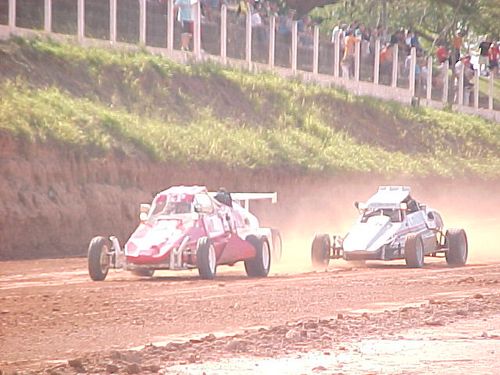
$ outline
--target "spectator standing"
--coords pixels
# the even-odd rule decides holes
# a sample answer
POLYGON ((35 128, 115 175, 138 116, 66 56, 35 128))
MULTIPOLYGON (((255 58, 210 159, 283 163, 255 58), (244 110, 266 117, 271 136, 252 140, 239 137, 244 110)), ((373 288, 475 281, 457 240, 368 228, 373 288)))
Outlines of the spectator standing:
POLYGON ((282 36, 286 39, 287 39, 292 36, 291 35, 293 21, 295 13, 295 11, 291 9, 286 14, 279 17, 279 23, 277 27, 278 34, 282 36))
POLYGON ((464 71, 463 82, 463 96, 464 94, 463 103, 466 106, 468 106, 470 101, 470 96, 472 92, 473 86, 474 71, 473 67, 471 63, 471 59, 470 55, 464 55, 455 65, 455 70, 454 74, 455 76, 455 102, 458 102, 459 85, 460 79, 459 79, 462 67, 463 67, 464 71))
POLYGON ((309 16, 305 15, 299 20, 297 24, 298 34, 298 42, 301 47, 310 48, 312 47, 314 42, 313 39, 313 29, 311 21, 309 16))
POLYGON ((462 31, 458 31, 460 32, 457 32, 453 39, 452 44, 453 49, 450 58, 451 58, 450 65, 451 66, 453 67, 460 60, 462 44, 463 44, 463 37, 464 35, 462 31))
POLYGON ((189 45, 193 35, 194 26, 194 22, 192 8, 193 4, 196 4, 197 0, 175 0, 174 11, 178 11, 178 20, 181 24, 182 29, 181 36, 181 51, 189 51, 190 49, 189 45))
MULTIPOLYGON (((436 51, 436 59, 439 65, 439 67, 436 74, 433 78, 433 85, 437 88, 441 89, 444 85, 444 81, 449 70, 445 69, 445 62, 452 59, 450 52, 443 41, 439 41, 437 50, 436 51)), ((452 65, 452 70, 454 70, 452 65)))
POLYGON ((449 59, 449 52, 444 43, 442 42, 440 42, 436 51, 436 58, 439 64, 441 64, 445 62, 445 61, 449 59))
POLYGON ((255 40, 260 43, 264 42, 266 39, 266 30, 263 23, 261 15, 261 9, 260 5, 259 5, 254 8, 254 9, 251 16, 251 20, 252 32, 255 36, 255 40))
POLYGON ((215 21, 216 15, 218 16, 219 12, 220 12, 220 8, 222 4, 221 0, 204 0, 203 4, 204 2, 205 13, 208 21, 211 22, 215 21))
POLYGON ((494 75, 494 77, 498 77, 499 68, 500 48, 500 42, 493 42, 490 47, 488 56, 489 58, 489 66, 490 70, 494 75))
POLYGON ((389 43, 388 43, 381 49, 380 56, 380 68, 382 75, 387 76, 389 76, 391 72, 393 63, 393 45, 389 43))
POLYGON ((370 54, 370 34, 368 30, 364 24, 360 24, 357 30, 356 35, 357 38, 361 44, 361 48, 360 49, 361 53, 361 57, 362 59, 366 59, 370 54))
POLYGON ((491 42, 488 37, 486 39, 482 41, 479 45, 479 69, 481 74, 487 76, 488 74, 487 67, 488 69, 488 60, 489 50, 492 43, 491 42))
POLYGON ((347 30, 345 40, 344 54, 342 60, 342 73, 343 77, 347 78, 351 77, 354 70, 355 51, 355 47, 357 40, 352 31, 347 30))

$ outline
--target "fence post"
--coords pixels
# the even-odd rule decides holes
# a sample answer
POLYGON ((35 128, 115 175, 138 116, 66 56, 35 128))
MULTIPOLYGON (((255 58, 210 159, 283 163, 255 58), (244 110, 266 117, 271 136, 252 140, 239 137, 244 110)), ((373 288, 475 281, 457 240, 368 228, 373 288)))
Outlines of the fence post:
POLYGON ((47 33, 51 33, 52 29, 52 0, 44 0, 44 31, 47 33))
POLYGON ((340 31, 335 35, 334 46, 334 77, 337 78, 339 77, 340 63, 340 31))
POLYGON ((220 32, 221 36, 220 45, 220 53, 222 60, 222 61, 225 65, 227 61, 227 6, 226 4, 222 4, 221 9, 221 28, 220 32))
POLYGON ((78 11, 77 22, 77 28, 78 32, 77 37, 79 42, 82 42, 85 36, 85 1, 83 0, 78 0, 77 11, 78 11))
POLYGON ((447 104, 448 100, 449 84, 449 77, 448 73, 449 67, 449 62, 450 61, 446 60, 443 65, 442 69, 444 69, 444 73, 443 78, 444 79, 443 86, 442 100, 443 104, 447 104))
POLYGON ((465 67, 463 63, 460 68, 458 84, 458 104, 459 106, 463 106, 464 102, 464 73, 465 67))
POLYGON ((139 0, 140 9, 139 28, 139 42, 142 46, 146 44, 146 0, 139 0))
POLYGON ((248 9, 246 15, 246 27, 245 52, 245 59, 247 63, 247 66, 249 67, 251 66, 252 52, 252 32, 251 17, 251 13, 250 9, 248 9))
POLYGON ((269 24, 269 64, 270 68, 274 68, 275 58, 275 34, 276 36, 275 30, 276 20, 275 16, 271 16, 269 24))
POLYGON ((114 44, 115 42, 116 44, 117 32, 117 0, 110 0, 110 42, 114 44))
POLYGON ((398 74, 398 70, 399 60, 398 62, 399 57, 398 44, 394 44, 393 47, 393 59, 392 74, 392 78, 391 87, 397 87, 398 74))
POLYGON ((298 40, 298 21, 293 21, 292 24, 292 35, 291 56, 291 66, 292 72, 294 75, 297 71, 297 62, 298 40))
POLYGON ((489 110, 493 110, 493 96, 494 82, 495 76, 494 72, 491 72, 490 75, 489 80, 489 84, 488 97, 489 95, 488 104, 488 108, 489 110))
POLYGON ((354 71, 354 77, 355 81, 359 81, 360 79, 360 56, 361 46, 361 42, 360 40, 356 40, 355 47, 355 52, 354 71))
POLYGON ((409 77, 409 89, 411 97, 414 97, 416 92, 416 48, 412 47, 410 51, 410 69, 408 77, 409 77))
POLYGON ((375 47, 374 66, 374 73, 373 71, 374 77, 374 84, 378 85, 379 84, 380 70, 380 46, 381 44, 380 39, 376 39, 375 43, 375 47))
POLYGON ((194 25, 193 23, 194 31, 193 29, 194 35, 194 40, 193 47, 196 58, 200 58, 201 56, 201 8, 200 1, 198 1, 193 5, 194 9, 194 25))
POLYGON ((167 5, 167 49, 171 52, 173 51, 174 47, 174 0, 168 0, 167 5))
POLYGON ((433 60, 432 56, 428 56, 427 67, 427 71, 426 90, 426 98, 429 102, 432 98, 432 82, 433 64, 433 60))
POLYGON ((9 9, 8 20, 10 32, 13 32, 16 27, 16 0, 9 0, 9 9))
POLYGON ((315 24, 314 28, 313 41, 313 74, 316 75, 318 74, 319 60, 319 26, 315 24))
POLYGON ((480 73, 479 70, 475 69, 474 72, 474 107, 477 111, 479 107, 479 77, 480 73))

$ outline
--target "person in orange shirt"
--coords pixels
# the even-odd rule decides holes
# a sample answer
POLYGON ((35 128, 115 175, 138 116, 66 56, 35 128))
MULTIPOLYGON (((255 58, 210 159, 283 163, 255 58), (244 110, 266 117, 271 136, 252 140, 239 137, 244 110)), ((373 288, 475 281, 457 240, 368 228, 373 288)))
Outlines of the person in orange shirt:
POLYGON ((342 64, 341 62, 342 68, 343 76, 347 78, 351 77, 354 70, 355 47, 357 40, 352 30, 351 30, 346 33, 344 50, 344 54, 342 60, 342 64))
POLYGON ((463 42, 463 36, 464 36, 462 31, 458 31, 460 32, 457 32, 453 39, 452 44, 453 48, 452 55, 452 59, 451 64, 453 65, 457 63, 460 59, 461 53, 461 49, 463 42))

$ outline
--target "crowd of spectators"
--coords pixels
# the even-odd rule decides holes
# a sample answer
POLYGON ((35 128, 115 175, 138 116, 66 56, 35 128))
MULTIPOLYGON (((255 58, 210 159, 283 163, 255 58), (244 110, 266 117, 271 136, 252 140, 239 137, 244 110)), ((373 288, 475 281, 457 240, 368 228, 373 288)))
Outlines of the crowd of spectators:
MULTIPOLYGON (((362 62, 373 61, 375 50, 375 42, 378 38, 382 42, 379 56, 381 80, 387 83, 390 79, 393 67, 395 45, 398 49, 398 60, 396 65, 399 77, 408 78, 411 64, 411 50, 414 46, 416 53, 415 77, 417 90, 425 89, 427 84, 428 68, 427 56, 431 55, 429 51, 425 51, 420 42, 418 33, 414 30, 397 29, 393 32, 385 31, 381 26, 371 29, 366 27, 363 23, 354 22, 349 25, 345 24, 335 27, 332 32, 332 43, 338 40, 340 44, 342 73, 344 77, 352 77, 354 71, 355 43, 360 42, 360 56, 362 62)), ((435 52, 435 60, 438 68, 433 70, 432 85, 437 88, 443 88, 444 79, 448 73, 446 66, 451 68, 455 91, 455 101, 459 100, 457 96, 459 79, 462 69, 464 70, 464 104, 468 105, 473 86, 473 80, 475 72, 471 56, 464 48, 464 32, 459 30, 448 44, 442 39, 437 41, 435 52)), ((476 67, 481 75, 486 76, 493 74, 497 78, 499 69, 500 43, 487 36, 478 44, 478 63, 476 67)))
MULTIPOLYGON (((354 22, 337 26, 332 30, 330 43, 334 44, 338 40, 340 45, 342 77, 353 78, 356 44, 360 43, 360 55, 362 66, 373 66, 376 39, 382 43, 379 53, 381 83, 387 83, 391 80, 393 65, 397 67, 399 78, 408 79, 411 66, 411 51, 414 46, 416 53, 415 76, 417 90, 426 89, 428 72, 427 57, 432 54, 422 48, 418 31, 409 29, 385 30, 380 26, 371 28, 360 22, 354 22), (398 50, 398 61, 394 64, 394 51, 396 45, 398 50)), ((235 11, 237 21, 243 26, 249 14, 250 16, 253 37, 256 43, 266 43, 269 39, 269 19, 275 17, 277 42, 282 41, 287 43, 291 40, 293 21, 297 20, 298 36, 298 48, 313 49, 313 23, 307 14, 298 20, 293 9, 280 8, 278 1, 270 0, 200 0, 202 15, 205 22, 217 22, 222 4, 226 4, 235 11)), ((474 69, 470 54, 464 53, 464 33, 459 30, 449 42, 439 39, 432 48, 437 66, 433 71, 432 82, 433 87, 442 88, 445 76, 449 73, 445 68, 447 63, 452 72, 453 81, 457 86, 459 73, 464 69, 465 103, 473 86, 474 69)), ((480 74, 486 76, 492 73, 498 77, 499 43, 486 36, 479 45, 479 57, 478 66, 480 74)), ((191 22, 186 22, 183 7, 187 4, 192 4, 194 0, 175 0, 175 5, 179 8, 178 19, 183 25, 182 49, 187 49, 186 37, 192 30, 191 22)))
MULTIPOLYGON (((280 1, 272 0, 200 0, 202 22, 218 22, 220 15, 220 9, 223 4, 227 5, 230 9, 235 11, 237 22, 242 25, 244 25, 247 15, 251 14, 251 22, 254 38, 263 42, 268 40, 269 34, 269 21, 271 17, 275 17, 275 22, 276 34, 278 38, 291 38, 293 23, 296 18, 296 12, 292 9, 280 7, 280 1)), ((313 24, 309 16, 306 15, 298 19, 298 42, 301 47, 312 47, 313 43, 313 24)), ((175 0, 177 19, 181 23, 185 24, 184 8, 196 3, 197 0, 175 0)), ((192 15, 189 16, 188 22, 192 22, 192 15)), ((167 1, 165 0, 149 0, 152 1, 167 1)))

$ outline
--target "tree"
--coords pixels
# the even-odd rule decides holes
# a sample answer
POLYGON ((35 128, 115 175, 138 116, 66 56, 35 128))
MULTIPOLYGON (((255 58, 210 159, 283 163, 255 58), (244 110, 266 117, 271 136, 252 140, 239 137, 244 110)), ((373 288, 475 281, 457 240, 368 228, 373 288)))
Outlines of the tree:
POLYGON ((463 30, 468 34, 470 42, 474 43, 479 36, 487 34, 497 41, 500 37, 500 11, 499 0, 423 0, 419 1, 409 0, 360 0, 328 1, 314 0, 306 1, 286 0, 287 5, 291 7, 298 6, 298 14, 309 10, 314 18, 321 23, 323 30, 330 30, 335 25, 357 21, 361 22, 370 27, 381 25, 390 31, 402 28, 418 31, 427 45, 433 45, 439 39, 450 41, 455 33, 459 30, 463 30))
POLYGON ((466 31, 472 39, 480 35, 488 34, 494 39, 498 39, 500 35, 500 11, 499 0, 352 0, 312 0, 308 1, 292 0, 284 0, 290 8, 296 8, 299 15, 312 10, 312 15, 321 21, 323 28, 331 30, 331 26, 343 23, 350 23, 355 20, 362 22, 372 27, 380 25, 395 29, 399 28, 414 29, 419 33, 432 44, 438 39, 450 40, 454 33, 458 30, 466 31))
POLYGON ((299 17, 308 13, 312 10, 316 8, 338 3, 341 0, 285 0, 285 2, 289 8, 296 10, 299 17))

